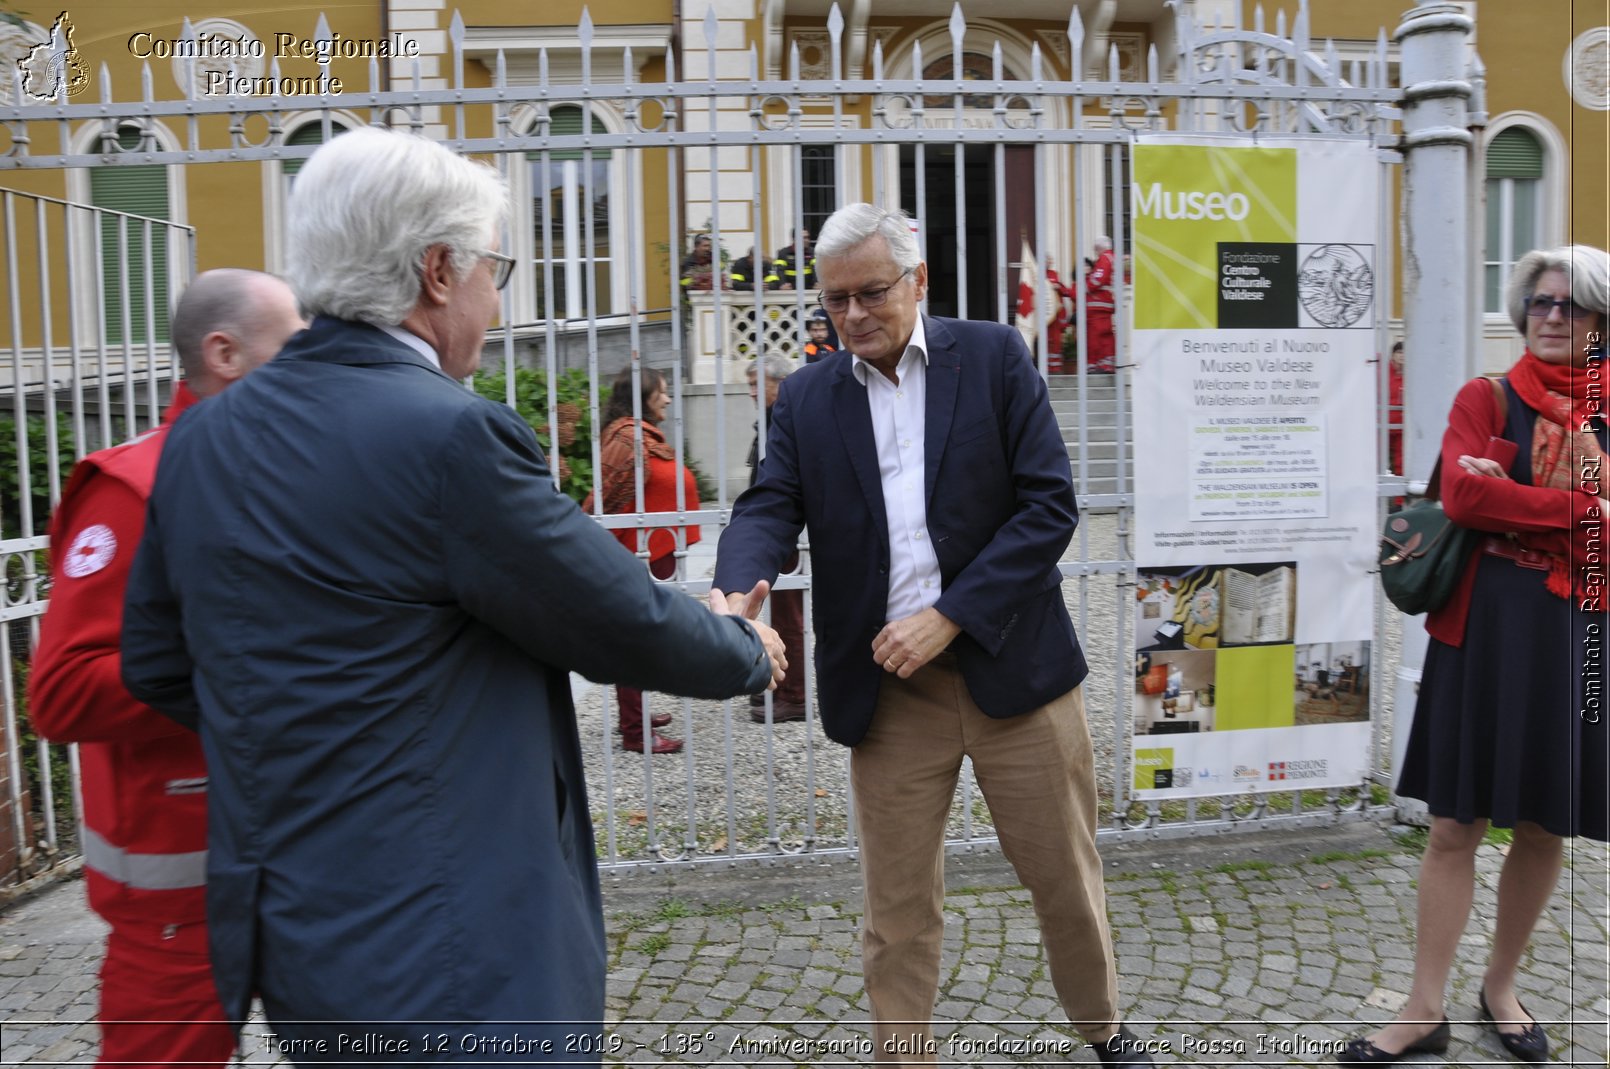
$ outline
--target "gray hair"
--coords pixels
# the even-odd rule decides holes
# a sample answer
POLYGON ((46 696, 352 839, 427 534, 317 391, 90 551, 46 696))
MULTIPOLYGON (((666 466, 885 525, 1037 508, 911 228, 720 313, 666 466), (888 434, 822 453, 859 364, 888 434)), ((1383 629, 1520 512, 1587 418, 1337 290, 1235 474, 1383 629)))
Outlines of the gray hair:
POLYGON ((1598 313, 1603 317, 1610 313, 1610 256, 1605 251, 1586 245, 1569 245, 1550 250, 1536 250, 1526 253, 1516 264, 1505 290, 1506 309, 1517 330, 1524 336, 1526 332, 1526 306, 1533 295, 1539 278, 1547 271, 1560 271, 1569 281, 1573 303, 1598 313))
POLYGON ((253 296, 258 281, 275 277, 258 271, 234 268, 220 268, 202 273, 186 288, 176 305, 170 323, 171 343, 179 358, 186 379, 193 382, 206 377, 202 343, 206 335, 220 331, 242 339, 263 330, 261 305, 253 296))
POLYGON ((1093 248, 1096 252, 1107 251, 1111 251, 1114 247, 1112 239, 1108 236, 1102 235, 1096 237, 1093 242, 1093 248))
POLYGON ((828 259, 847 254, 867 240, 880 236, 885 240, 896 266, 905 271, 914 270, 921 262, 921 252, 911 228, 912 220, 903 211, 882 209, 867 203, 849 204, 835 212, 823 224, 814 248, 817 260, 828 259))
POLYGON ((763 363, 765 376, 768 381, 780 381, 792 373, 796 366, 788 357, 776 352, 771 352, 750 362, 746 369, 746 376, 751 379, 758 379, 760 368, 763 363))
POLYGON ((423 258, 432 246, 447 246, 459 278, 465 278, 505 223, 510 206, 505 182, 490 166, 460 157, 441 145, 410 134, 369 127, 338 136, 315 151, 296 177, 287 212, 288 278, 305 313, 395 327, 412 312, 419 299, 423 258))

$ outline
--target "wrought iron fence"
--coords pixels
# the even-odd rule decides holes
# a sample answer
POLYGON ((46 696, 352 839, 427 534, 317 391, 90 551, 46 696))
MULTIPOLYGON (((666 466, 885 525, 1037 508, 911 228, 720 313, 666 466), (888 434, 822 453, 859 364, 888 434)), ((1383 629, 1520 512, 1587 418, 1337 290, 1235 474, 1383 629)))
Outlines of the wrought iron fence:
MULTIPOLYGON (((925 59, 922 38, 890 55, 875 41, 862 68, 847 64, 846 24, 836 5, 826 23, 826 59, 811 69, 795 46, 785 61, 718 48, 723 25, 714 7, 664 59, 664 81, 642 82, 630 47, 612 69, 588 16, 574 30, 575 77, 550 76, 550 50, 538 46, 530 78, 514 78, 506 52, 480 53, 460 17, 451 19, 445 87, 427 87, 418 61, 402 86, 384 84, 372 59, 366 88, 314 96, 209 96, 181 61, 181 98, 159 99, 147 64, 140 100, 115 100, 104 69, 97 104, 28 100, 20 81, 0 120, 8 138, 0 175, 153 165, 184 169, 259 160, 275 190, 321 142, 356 122, 402 127, 498 163, 521 202, 504 244, 521 258, 499 328, 488 338, 485 374, 503 375, 492 391, 521 408, 569 473, 599 470, 596 434, 611 372, 661 366, 673 372, 668 440, 706 476, 711 498, 662 514, 598 515, 605 528, 703 524, 706 542, 678 545, 676 583, 692 595, 707 591, 711 546, 745 477, 751 434, 764 435, 765 410, 746 395, 743 372, 754 353, 793 352, 813 299, 805 288, 769 292, 714 284, 686 302, 677 266, 691 232, 808 258, 803 236, 829 184, 837 202, 861 199, 910 208, 936 281, 929 305, 948 314, 1011 321, 1025 264, 1036 274, 1052 256, 1072 265, 1100 233, 1126 248, 1128 149, 1139 132, 1200 131, 1356 138, 1378 146, 1384 172, 1396 166, 1400 99, 1385 34, 1353 53, 1309 40, 1306 4, 1292 23, 1198 26, 1179 4, 1170 51, 1125 55, 1087 38, 1076 7, 1060 39, 1009 34, 985 48, 957 5, 941 35, 949 52, 925 59), (715 317, 694 343, 683 311, 691 304, 715 317), (726 73, 739 54, 748 76, 726 73)), ((0 642, 11 814, 20 870, 69 850, 54 749, 26 737, 22 679, 28 638, 42 609, 43 506, 58 495, 67 456, 136 433, 157 419, 159 388, 174 376, 154 309, 194 273, 195 229, 10 191, 4 194, 10 326, 6 339, 14 428, 13 501, 0 503, 0 546, 9 579, 0 642), (43 773, 22 768, 31 751, 43 773)), ((846 754, 806 724, 753 723, 744 704, 650 700, 671 712, 690 745, 675 759, 620 754, 611 739, 612 696, 577 680, 603 865, 618 868, 670 862, 733 863, 855 848, 846 754)), ((1082 367, 1054 382, 1086 520, 1063 564, 1066 595, 1095 670, 1086 685, 1098 750, 1105 761, 1103 836, 1204 834, 1358 816, 1371 806, 1369 780, 1348 791, 1246 795, 1168 805, 1131 803, 1125 772, 1132 683, 1124 638, 1134 604, 1127 373, 1100 383, 1082 367), (1091 468, 1101 449, 1116 460, 1110 482, 1091 468)), ((966 776, 951 823, 953 848, 991 841, 988 814, 966 776)), ((1031 313, 1042 372, 1051 368, 1044 300, 1031 313)), ((1124 287, 1117 287, 1120 366, 1128 349, 1124 287)), ((807 544, 801 569, 780 585, 811 591, 807 544)), ((1389 208, 1381 218, 1380 247, 1394 245, 1389 208)), ((321 15, 314 38, 333 38, 321 15)))

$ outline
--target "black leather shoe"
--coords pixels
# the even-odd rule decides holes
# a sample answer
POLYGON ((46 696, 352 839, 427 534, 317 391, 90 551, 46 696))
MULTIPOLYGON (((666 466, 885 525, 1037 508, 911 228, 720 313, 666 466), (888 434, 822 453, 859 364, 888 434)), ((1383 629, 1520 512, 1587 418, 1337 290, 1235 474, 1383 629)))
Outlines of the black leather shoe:
MULTIPOLYGON (((1510 1033, 1499 1030, 1498 1023, 1487 1005, 1484 988, 1479 994, 1479 1005, 1483 1018, 1489 1021, 1504 1048, 1514 1057, 1524 1062, 1539 1063, 1548 1061, 1549 1046, 1546 1034, 1535 1019, 1521 1033, 1510 1033)), ((1531 1016, 1522 1005, 1521 1011, 1531 1016)))
MULTIPOLYGON (((773 723, 777 724, 804 720, 806 716, 806 709, 803 703, 773 699, 773 723)), ((766 723, 766 717, 764 705, 756 706, 752 705, 750 711, 751 720, 756 723, 766 723)))
POLYGON ((1102 1043, 1093 1044, 1100 1063, 1104 1066, 1151 1066, 1156 1065, 1136 1035, 1125 1026, 1120 1026, 1118 1032, 1102 1043))
POLYGON ((1397 1052, 1389 1052, 1362 1038, 1352 1040, 1336 1058, 1341 1065, 1392 1065, 1411 1054, 1445 1052, 1450 1042, 1451 1030, 1446 1016, 1430 1033, 1397 1052))

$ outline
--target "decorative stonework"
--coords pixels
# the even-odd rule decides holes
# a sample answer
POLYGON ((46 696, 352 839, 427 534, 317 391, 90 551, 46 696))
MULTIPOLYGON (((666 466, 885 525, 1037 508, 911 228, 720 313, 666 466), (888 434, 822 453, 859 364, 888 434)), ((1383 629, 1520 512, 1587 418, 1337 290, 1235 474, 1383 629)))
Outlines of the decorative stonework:
POLYGON ((1118 56, 1120 80, 1128 82, 1140 82, 1144 75, 1143 59, 1145 40, 1141 32, 1109 32, 1099 56, 1090 65, 1084 74, 1087 79, 1100 81, 1109 80, 1109 61, 1110 49, 1115 46, 1118 56))
POLYGON ((1579 34, 1567 51, 1562 64, 1562 76, 1573 99, 1583 107, 1599 111, 1610 110, 1610 27, 1598 27, 1579 34))
POLYGON ((194 100, 206 95, 208 75, 213 72, 227 74, 232 71, 239 79, 255 79, 263 76, 266 68, 266 49, 256 35, 241 23, 226 18, 207 18, 192 24, 197 42, 217 41, 222 47, 214 49, 202 48, 195 59, 176 57, 172 60, 173 76, 176 84, 194 100), (186 85, 187 67, 191 85, 186 85))
POLYGON ((797 46, 799 54, 799 78, 806 80, 826 80, 832 77, 831 37, 827 31, 796 31, 791 34, 790 52, 783 57, 782 76, 786 78, 792 77, 792 49, 797 46))

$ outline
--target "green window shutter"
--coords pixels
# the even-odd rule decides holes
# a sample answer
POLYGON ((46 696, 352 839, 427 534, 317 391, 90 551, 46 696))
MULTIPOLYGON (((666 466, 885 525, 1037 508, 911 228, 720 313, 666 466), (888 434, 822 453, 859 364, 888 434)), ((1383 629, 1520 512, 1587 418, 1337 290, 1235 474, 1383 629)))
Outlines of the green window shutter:
MULTIPOLYGON (((560 106, 552 109, 550 113, 549 136, 579 136, 583 129, 583 110, 578 106, 560 106)), ((557 150, 549 152, 549 158, 554 161, 583 159, 583 153, 579 150, 557 150)), ((604 134, 609 131, 595 114, 592 121, 592 133, 604 134)), ((540 161, 542 153, 529 151, 526 155, 527 161, 540 161)), ((595 159, 607 154, 607 150, 595 150, 595 159)))
MULTIPOLYGON (((299 127, 284 139, 284 145, 291 146, 317 145, 323 143, 323 130, 322 121, 315 121, 299 127)), ((306 158, 284 159, 281 164, 283 174, 287 179, 297 174, 306 162, 306 158)), ((342 123, 332 122, 332 137, 348 132, 342 123)))
MULTIPOLYGON (((168 284, 169 228, 152 224, 149 231, 151 249, 147 250, 147 225, 140 220, 104 213, 101 217, 102 262, 106 335, 112 344, 123 344, 123 288, 127 287, 131 343, 145 342, 149 329, 157 341, 168 340, 169 299, 168 284), (149 276, 154 308, 154 322, 149 321, 146 303, 146 281, 149 276), (126 282, 121 280, 126 269, 126 282)), ((91 170, 91 203, 98 207, 164 221, 169 217, 168 183, 165 165, 106 167, 91 170)), ((119 135, 125 149, 136 147, 141 135, 132 127, 119 135)))
POLYGON ((1487 146, 1487 178, 1539 179, 1543 177, 1543 150, 1540 141, 1524 128, 1512 127, 1502 131, 1487 146))

